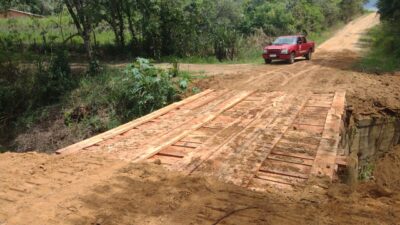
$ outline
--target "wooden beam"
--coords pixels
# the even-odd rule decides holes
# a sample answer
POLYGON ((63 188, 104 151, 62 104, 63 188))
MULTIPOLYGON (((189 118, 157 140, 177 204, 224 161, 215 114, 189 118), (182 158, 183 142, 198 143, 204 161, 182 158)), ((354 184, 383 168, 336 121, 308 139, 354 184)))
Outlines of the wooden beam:
POLYGON ((332 105, 327 117, 322 137, 321 142, 318 148, 317 153, 311 172, 312 175, 317 176, 326 176, 333 180, 335 169, 337 168, 336 162, 338 151, 339 144, 340 140, 341 124, 343 122, 343 118, 345 109, 345 92, 336 92, 333 101, 332 105))

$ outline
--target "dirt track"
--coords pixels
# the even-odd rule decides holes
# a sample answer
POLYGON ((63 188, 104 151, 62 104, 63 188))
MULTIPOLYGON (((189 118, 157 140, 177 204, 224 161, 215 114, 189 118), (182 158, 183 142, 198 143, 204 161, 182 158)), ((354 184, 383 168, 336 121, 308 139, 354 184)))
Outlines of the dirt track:
MULTIPOLYGON (((187 177, 172 173, 155 164, 131 164, 97 152, 91 152, 60 156, 36 154, 12 154, 8 153, 0 155, 0 224, 31 224, 35 225, 50 224, 397 224, 400 219, 400 196, 398 190, 399 179, 395 176, 399 171, 399 149, 383 160, 384 164, 379 164, 379 170, 384 176, 376 175, 378 185, 372 183, 361 185, 355 193, 349 187, 338 184, 332 186, 326 191, 320 192, 316 189, 308 189, 295 195, 288 193, 256 193, 231 185, 218 182, 211 178, 193 176, 187 177)), ((357 42, 359 35, 378 21, 376 17, 369 15, 355 21, 318 49, 313 61, 298 61, 294 66, 278 63, 271 65, 218 65, 218 71, 213 70, 213 66, 197 66, 213 76, 198 82, 203 88, 224 88, 241 90, 286 91, 296 94, 311 91, 329 92, 346 90, 348 100, 358 113, 374 113, 385 107, 396 111, 400 105, 400 77, 387 75, 378 76, 360 73, 351 68, 359 53, 357 42), (235 73, 226 72, 219 74, 222 68, 235 73)))
POLYGON ((354 63, 365 48, 359 40, 366 31, 369 28, 379 23, 379 18, 374 14, 370 14, 352 22, 330 39, 319 46, 311 61, 300 59, 293 65, 288 65, 283 62, 277 62, 271 65, 194 65, 186 64, 181 66, 192 71, 201 71, 207 74, 211 74, 209 78, 199 81, 198 85, 204 88, 212 88, 216 89, 223 88, 246 90, 281 91, 295 92, 316 91, 331 91, 346 90, 348 104, 353 105, 357 113, 372 114, 384 108, 390 108, 391 110, 398 111, 400 107, 400 76, 380 75, 362 73, 354 68, 354 63))

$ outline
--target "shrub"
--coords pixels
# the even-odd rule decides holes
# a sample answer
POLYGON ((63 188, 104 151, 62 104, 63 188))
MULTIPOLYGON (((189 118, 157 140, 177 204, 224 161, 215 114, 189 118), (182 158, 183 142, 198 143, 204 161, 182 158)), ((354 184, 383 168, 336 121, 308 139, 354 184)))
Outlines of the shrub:
POLYGON ((38 105, 45 105, 57 101, 64 94, 69 91, 74 87, 76 82, 71 74, 71 70, 69 65, 67 52, 63 50, 59 50, 55 52, 55 56, 51 58, 50 64, 47 68, 43 62, 39 61, 37 63, 37 69, 35 77, 34 92, 37 97, 35 103, 38 105))
POLYGON ((33 124, 32 118, 26 118, 36 110, 40 108, 57 102, 67 92, 74 88, 76 82, 71 72, 68 62, 66 51, 57 51, 52 57, 49 63, 44 62, 39 59, 35 64, 22 66, 14 61, 9 60, 5 57, 6 53, 0 55, 0 135, 9 135, 11 127, 15 126, 15 122, 22 123, 18 126, 25 126, 29 124, 23 121, 28 121, 33 124))
POLYGON ((85 126, 86 121, 93 121, 89 118, 100 115, 105 120, 95 120, 99 123, 104 123, 100 127, 109 129, 130 120, 149 113, 177 100, 182 92, 187 90, 192 79, 191 74, 179 71, 179 66, 177 63, 174 68, 170 70, 165 70, 159 69, 150 64, 147 59, 139 58, 134 63, 127 65, 124 70, 105 68, 97 76, 88 76, 81 80, 78 88, 70 95, 68 109, 64 115, 65 123, 69 125, 78 124, 85 126))
POLYGON ((177 90, 172 79, 172 75, 165 71, 158 69, 151 65, 147 59, 138 58, 135 63, 128 65, 125 70, 123 76, 115 77, 112 82, 112 94, 111 92, 112 101, 115 105, 117 113, 122 116, 123 120, 129 119, 138 116, 144 115, 168 104, 174 101, 177 95, 177 90))
POLYGON ((363 40, 364 44, 371 47, 367 53, 360 61, 356 66, 359 69, 365 72, 370 72, 378 74, 385 72, 390 72, 395 71, 400 69, 400 40, 399 36, 400 34, 400 30, 392 26, 394 25, 384 22, 379 25, 371 29, 363 40))

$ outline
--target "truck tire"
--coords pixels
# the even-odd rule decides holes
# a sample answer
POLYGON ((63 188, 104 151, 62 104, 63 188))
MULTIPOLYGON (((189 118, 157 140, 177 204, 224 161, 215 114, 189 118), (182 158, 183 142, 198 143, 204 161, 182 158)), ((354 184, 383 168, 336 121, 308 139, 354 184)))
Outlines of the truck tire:
POLYGON ((270 59, 265 59, 265 64, 271 64, 272 62, 272 60, 270 59))
POLYGON ((306 60, 311 60, 312 58, 312 48, 305 56, 306 60))
POLYGON ((289 64, 293 64, 295 61, 295 54, 293 51, 290 55, 290 59, 288 61, 289 64))

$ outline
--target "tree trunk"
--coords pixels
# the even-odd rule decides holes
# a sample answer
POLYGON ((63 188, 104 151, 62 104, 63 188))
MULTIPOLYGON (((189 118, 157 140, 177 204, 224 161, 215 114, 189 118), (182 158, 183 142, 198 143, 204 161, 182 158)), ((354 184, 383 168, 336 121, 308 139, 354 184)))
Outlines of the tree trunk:
POLYGON ((134 46, 138 44, 137 41, 136 34, 134 26, 132 19, 131 9, 127 7, 125 7, 125 13, 127 17, 128 24, 128 28, 131 36, 132 41, 132 45, 134 45, 134 46))
POLYGON ((123 7, 121 2, 119 2, 119 3, 116 7, 116 12, 118 19, 119 30, 120 42, 122 48, 126 47, 125 46, 125 25, 123 16, 122 7, 123 7))
POLYGON ((93 50, 91 40, 92 24, 92 20, 91 15, 90 15, 85 12, 89 6, 84 4, 85 2, 80 1, 76 1, 64 0, 64 1, 76 27, 79 35, 80 35, 84 42, 84 46, 86 53, 89 62, 92 62, 94 58, 93 55, 93 50))
POLYGON ((90 32, 86 31, 85 31, 83 35, 84 45, 85 49, 89 62, 92 62, 94 58, 93 55, 93 51, 91 41, 90 32))

